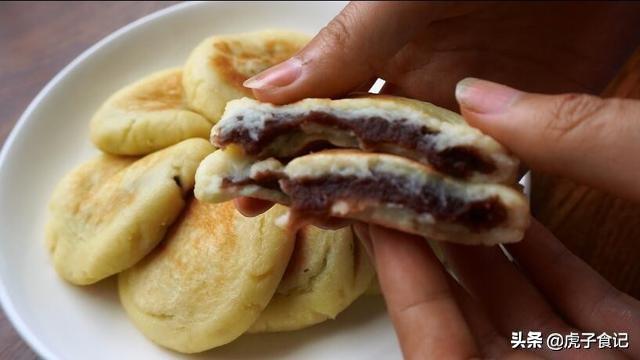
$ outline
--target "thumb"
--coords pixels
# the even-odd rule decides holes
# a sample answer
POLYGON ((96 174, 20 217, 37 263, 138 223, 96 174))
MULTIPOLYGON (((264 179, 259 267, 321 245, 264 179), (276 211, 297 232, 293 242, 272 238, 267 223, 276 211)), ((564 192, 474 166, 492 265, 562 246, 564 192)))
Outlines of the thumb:
POLYGON ((243 86, 253 89, 255 95, 259 100, 275 103, 285 103, 308 97, 332 97, 347 93, 375 77, 380 67, 410 40, 415 29, 413 25, 424 21, 424 4, 408 2, 395 4, 384 2, 352 2, 313 38, 309 44, 292 58, 261 73, 247 80, 243 86))
POLYGON ((527 93, 502 85, 478 79, 468 78, 459 82, 456 88, 456 97, 463 115, 467 121, 493 137, 507 147, 533 169, 568 178, 615 194, 622 197, 640 201, 640 187, 637 182, 640 177, 640 163, 637 157, 640 152, 640 101, 620 99, 607 99, 581 94, 546 95, 527 93))

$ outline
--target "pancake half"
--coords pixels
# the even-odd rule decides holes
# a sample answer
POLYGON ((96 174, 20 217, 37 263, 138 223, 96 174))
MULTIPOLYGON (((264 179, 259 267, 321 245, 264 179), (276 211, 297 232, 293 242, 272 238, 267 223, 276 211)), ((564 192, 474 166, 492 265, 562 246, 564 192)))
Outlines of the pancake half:
POLYGON ((100 149, 105 152, 118 155, 144 155, 175 144, 183 140, 196 137, 207 138, 212 125, 205 117, 193 111, 187 109, 183 98, 182 81, 182 69, 176 68, 158 72, 148 76, 120 90, 110 97, 99 109, 91 120, 90 133, 92 142, 100 149))
POLYGON ((54 191, 50 204, 50 217, 47 227, 47 243, 56 269, 60 276, 69 282, 80 285, 91 284, 130 267, 147 254, 162 239, 166 230, 177 217, 184 206, 183 196, 193 188, 196 168, 200 161, 214 149, 205 139, 191 139, 137 160, 103 155, 80 166, 64 177, 54 191))
POLYGON ((244 81, 270 67, 290 58, 310 40, 309 36, 297 32, 276 30, 266 30, 257 32, 214 36, 206 39, 195 48, 185 64, 183 81, 187 102, 191 108, 203 114, 213 122, 219 121, 227 101, 245 96, 251 96, 252 91, 242 85, 244 81))
POLYGON ((353 150, 329 150, 297 157, 285 165, 273 158, 258 162, 247 161, 242 152, 232 148, 219 150, 210 155, 203 161, 196 174, 195 196, 204 201, 218 202, 239 196, 248 196, 288 204, 293 215, 289 220, 289 224, 295 223, 298 217, 339 217, 364 221, 424 236, 431 239, 470 244, 493 244, 520 241, 528 224, 528 202, 522 193, 506 185, 462 182, 443 175, 417 162, 396 155, 365 153, 353 150))
POLYGON ((306 99, 293 104, 277 106, 246 98, 229 102, 222 118, 212 129, 211 143, 221 148, 234 145, 242 149, 247 156, 260 160, 269 158, 288 159, 321 147, 355 148, 370 152, 389 153, 409 158, 431 167, 435 170, 449 176, 474 182, 512 183, 515 179, 519 163, 503 146, 477 129, 469 126, 460 115, 428 103, 399 97, 385 96, 367 96, 335 100, 327 99, 306 99))
POLYGON ((288 233, 275 225, 275 217, 283 215, 284 207, 276 206, 260 216, 250 218, 244 217, 237 212, 232 203, 210 204, 199 202, 194 199, 189 204, 179 221, 174 224, 163 243, 138 264, 119 275, 118 282, 120 299, 130 318, 144 335, 159 345, 184 353, 200 352, 228 343, 242 334, 254 323, 271 299, 285 270, 293 249, 294 241, 288 233))
POLYGON ((249 331, 254 332, 267 332, 288 331, 301 329, 335 317, 366 291, 374 276, 374 271, 362 246, 349 227, 333 231, 308 226, 298 230, 295 248, 289 264, 274 296, 249 331))

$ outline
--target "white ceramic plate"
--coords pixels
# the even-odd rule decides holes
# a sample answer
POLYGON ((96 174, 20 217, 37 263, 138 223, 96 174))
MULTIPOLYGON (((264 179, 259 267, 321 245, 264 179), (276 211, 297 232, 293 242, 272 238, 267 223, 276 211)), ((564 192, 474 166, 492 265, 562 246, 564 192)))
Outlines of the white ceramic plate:
POLYGON ((153 71, 182 64, 191 49, 204 38, 212 34, 250 31, 272 27, 297 29, 314 34, 343 7, 345 3, 257 3, 217 2, 181 4, 152 14, 117 31, 86 51, 65 68, 43 89, 26 110, 5 144, 0 155, 0 299, 6 313, 24 339, 43 357, 53 359, 147 359, 184 357, 226 359, 329 359, 400 358, 397 342, 381 300, 377 297, 362 298, 335 320, 298 332, 263 335, 246 335, 226 346, 193 356, 184 356, 155 346, 134 328, 119 305, 114 282, 112 278, 94 286, 80 288, 65 284, 54 272, 45 249, 43 232, 49 196, 58 180, 73 167, 97 153, 88 140, 88 120, 99 104, 118 88, 153 71))

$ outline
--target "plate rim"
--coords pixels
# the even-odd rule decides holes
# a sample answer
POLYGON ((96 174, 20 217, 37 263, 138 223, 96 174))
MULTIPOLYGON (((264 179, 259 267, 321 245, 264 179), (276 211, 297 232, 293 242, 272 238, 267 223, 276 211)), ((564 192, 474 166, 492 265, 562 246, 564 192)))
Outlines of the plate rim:
MULTIPOLYGON (((9 150, 22 132, 27 120, 42 101, 57 85, 61 80, 102 47, 116 40, 133 29, 137 28, 144 24, 158 19, 185 8, 201 5, 202 1, 194 1, 175 4, 148 14, 121 27, 107 35, 83 51, 51 78, 32 100, 20 116, 4 142, 0 151, 0 173, 5 168, 8 156, 9 150)), ((6 317, 19 335, 37 355, 45 359, 60 359, 47 345, 40 341, 16 310, 2 278, 0 278, 0 304, 5 313, 6 317)), ((213 1, 218 4, 221 1, 213 1)))

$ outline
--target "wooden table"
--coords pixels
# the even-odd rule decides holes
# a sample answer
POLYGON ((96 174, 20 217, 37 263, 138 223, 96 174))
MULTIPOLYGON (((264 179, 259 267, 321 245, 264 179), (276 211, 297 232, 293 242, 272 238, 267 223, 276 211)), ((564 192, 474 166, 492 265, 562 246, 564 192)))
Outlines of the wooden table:
MULTIPOLYGON (((0 85, 0 144, 4 141, 20 115, 37 93, 57 72, 85 49, 116 29, 142 16, 172 4, 167 2, 87 3, 24 3, 6 2, 0 4, 0 85)), ((535 175, 537 194, 533 200, 533 210, 569 246, 619 287, 640 296, 640 266, 634 258, 626 264, 617 261, 618 255, 631 249, 640 257, 640 246, 634 243, 640 234, 640 227, 627 221, 631 217, 640 219, 640 207, 612 199, 604 194, 557 179, 535 175), (617 207, 603 218, 598 214, 585 211, 602 202, 613 203, 617 207), (595 242, 621 251, 604 253, 593 250, 595 242), (573 207, 561 208, 572 198, 576 199, 573 207), (583 211, 574 211, 576 203, 581 203, 583 211), (619 244, 634 245, 625 248, 619 244)), ((20 339, 0 309, 0 359, 36 359, 36 354, 20 339)), ((640 52, 637 52, 624 72, 608 90, 607 95, 615 95, 640 98, 640 52)))
MULTIPOLYGON (((84 50, 115 30, 145 15, 176 2, 116 2, 94 3, 44 2, 21 3, 15 2, 0 2, 0 85, 0 146, 4 141, 20 115, 44 85, 60 70, 84 50)), ((0 359, 36 359, 35 353, 23 342, 0 310, 0 359)))

